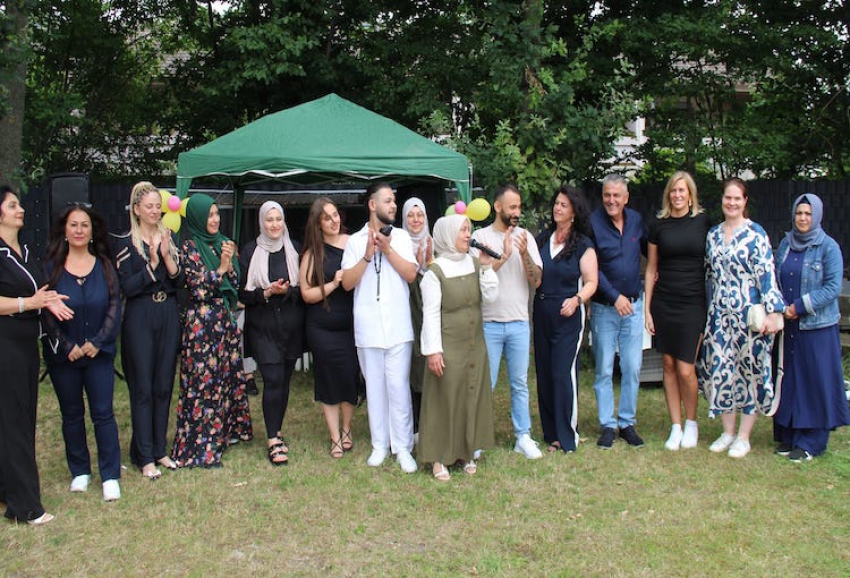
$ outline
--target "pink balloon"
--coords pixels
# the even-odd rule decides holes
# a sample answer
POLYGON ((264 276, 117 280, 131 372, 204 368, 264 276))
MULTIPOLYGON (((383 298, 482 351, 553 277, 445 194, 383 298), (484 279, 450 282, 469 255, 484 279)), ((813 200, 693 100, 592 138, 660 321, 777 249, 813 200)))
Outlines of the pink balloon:
POLYGON ((455 203, 455 213, 458 214, 464 214, 466 210, 467 206, 465 202, 460 200, 455 203))
POLYGON ((176 195, 172 195, 169 199, 167 205, 170 210, 175 212, 179 210, 181 205, 181 199, 176 195))

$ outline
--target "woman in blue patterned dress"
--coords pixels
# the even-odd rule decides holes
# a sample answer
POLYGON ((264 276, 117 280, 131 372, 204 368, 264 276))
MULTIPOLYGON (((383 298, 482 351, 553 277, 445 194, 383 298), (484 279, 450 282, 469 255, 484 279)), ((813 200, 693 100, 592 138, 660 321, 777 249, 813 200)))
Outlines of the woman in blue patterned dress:
POLYGON ((717 453, 728 451, 729 457, 742 458, 750 451, 749 439, 759 411, 772 416, 778 402, 772 374, 771 357, 774 335, 781 326, 784 302, 776 282, 771 248, 768 237, 763 228, 749 220, 746 213, 747 193, 745 182, 734 177, 724 184, 722 207, 725 220, 710 230, 706 242, 708 290, 708 318, 698 371, 700 385, 709 402, 710 417, 722 416, 723 433, 708 449, 717 453), (763 304, 768 315, 761 334, 750 332, 747 326, 748 309, 757 304, 763 304), (740 426, 736 434, 737 413, 741 413, 740 426))
POLYGON ((235 319, 239 270, 234 243, 219 232, 220 219, 217 207, 211 197, 199 193, 189 198, 186 223, 191 236, 183 245, 181 264, 185 274, 190 301, 184 315, 181 360, 181 384, 177 410, 177 427, 171 455, 179 467, 220 467, 223 450, 231 443, 253 438, 241 354, 239 334, 235 319))
POLYGON ((831 430, 843 425, 850 425, 850 416, 844 394, 839 326, 840 314, 838 303, 841 288, 843 260, 840 247, 821 227, 824 205, 818 196, 808 193, 796 199, 792 209, 792 229, 781 242, 777 255, 777 268, 781 289, 787 305, 785 312, 786 325, 784 344, 785 375, 782 386, 782 397, 774 419, 774 440, 779 444, 775 453, 788 456, 791 461, 808 461, 826 451, 831 430))

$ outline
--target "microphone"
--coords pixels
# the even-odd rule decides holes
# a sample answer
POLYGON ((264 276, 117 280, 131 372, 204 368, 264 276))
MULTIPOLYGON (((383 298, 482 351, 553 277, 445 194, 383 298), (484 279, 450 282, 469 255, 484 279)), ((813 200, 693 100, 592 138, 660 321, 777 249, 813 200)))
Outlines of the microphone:
POLYGON ((497 260, 501 260, 502 255, 495 251, 483 245, 473 238, 471 238, 469 243, 471 247, 475 248, 484 253, 497 260))

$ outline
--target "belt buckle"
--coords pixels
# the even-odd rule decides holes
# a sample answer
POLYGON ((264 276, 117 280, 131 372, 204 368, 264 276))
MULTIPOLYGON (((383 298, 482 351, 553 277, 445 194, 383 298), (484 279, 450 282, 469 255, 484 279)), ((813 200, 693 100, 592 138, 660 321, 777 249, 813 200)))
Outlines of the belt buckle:
POLYGON ((156 292, 151 295, 152 301, 156 303, 160 303, 165 302, 168 296, 166 292, 161 290, 156 292))

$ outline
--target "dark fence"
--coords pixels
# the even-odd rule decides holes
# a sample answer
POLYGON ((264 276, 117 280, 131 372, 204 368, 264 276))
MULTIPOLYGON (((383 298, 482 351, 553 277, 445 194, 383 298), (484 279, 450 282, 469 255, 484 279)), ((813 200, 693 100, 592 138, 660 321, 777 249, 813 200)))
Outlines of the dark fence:
MULTIPOLYGON (((750 199, 748 205, 751 218, 765 227, 775 248, 791 225, 791 205, 798 195, 808 192, 817 194, 824 202, 823 228, 841 245, 846 269, 850 262, 850 181, 791 181, 762 180, 748 182, 750 199)), ((36 255, 43 255, 47 244, 49 229, 49 191, 47 185, 31 188, 22 199, 27 213, 21 238, 36 255)), ((96 184, 91 185, 91 200, 95 210, 105 217, 111 232, 124 232, 130 227, 127 206, 132 183, 96 184)), ((640 212, 646 218, 660 208, 664 183, 654 184, 630 185, 630 207, 640 212)), ((714 190, 700 190, 700 198, 715 222, 722 220, 719 185, 714 184, 714 190)), ((599 206, 601 199, 601 184, 589 183, 583 187, 592 206, 599 206)), ((243 219, 243 240, 256 234, 255 220, 243 219)), ((296 212, 288 222, 296 238, 301 237, 299 223, 303 216, 296 212)), ((403 191, 399 190, 399 212, 404 198, 414 193, 430 198, 434 191, 403 191)), ((232 216, 228 210, 222 210, 222 230, 229 231, 232 216)), ((433 207, 429 205, 429 212, 438 210, 435 198, 433 207)), ((256 212, 256 206, 247 210, 256 212)), ((432 226, 438 215, 431 219, 432 226)))

